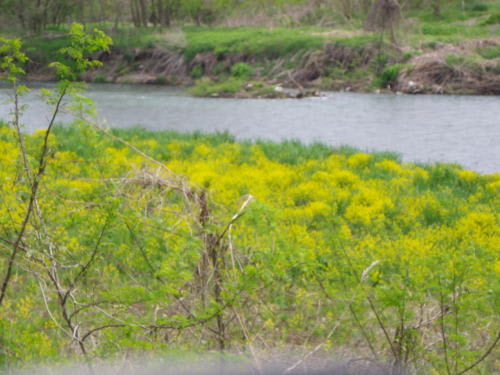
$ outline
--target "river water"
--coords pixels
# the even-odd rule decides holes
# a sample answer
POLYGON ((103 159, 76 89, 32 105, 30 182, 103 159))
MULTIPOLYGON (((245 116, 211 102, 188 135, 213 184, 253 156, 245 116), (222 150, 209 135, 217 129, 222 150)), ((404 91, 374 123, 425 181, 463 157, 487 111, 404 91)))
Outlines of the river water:
MULTIPOLYGON (((347 145, 368 151, 394 151, 400 153, 404 161, 429 162, 455 162, 482 173, 500 172, 500 97, 462 96, 417 96, 382 94, 326 93, 320 98, 274 100, 260 99, 245 100, 237 99, 195 98, 185 95, 181 89, 142 85, 91 85, 86 95, 95 100, 100 118, 107 121, 111 127, 129 127, 138 125, 151 130, 173 129, 184 132, 199 130, 207 132, 228 131, 239 139, 263 139, 277 141, 288 139, 297 139, 307 143, 318 141, 334 146, 347 145)), ((23 117, 26 131, 45 127, 48 110, 32 91, 22 99, 29 106, 23 117)), ((10 106, 3 103, 7 97, 7 90, 0 87, 0 118, 7 118, 10 106)), ((70 121, 67 117, 60 121, 70 121)))

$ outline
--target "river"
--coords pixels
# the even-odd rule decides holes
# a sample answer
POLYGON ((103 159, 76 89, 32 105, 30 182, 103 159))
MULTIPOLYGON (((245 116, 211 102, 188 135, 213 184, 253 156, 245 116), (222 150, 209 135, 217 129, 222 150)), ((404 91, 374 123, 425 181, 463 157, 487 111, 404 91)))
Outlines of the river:
MULTIPOLYGON (((320 98, 274 100, 260 99, 243 100, 239 99, 194 98, 184 94, 181 89, 142 85, 103 85, 92 84, 86 95, 95 101, 100 119, 107 121, 111 127, 129 127, 138 125, 151 130, 173 129, 184 132, 199 130, 206 132, 228 131, 239 139, 263 139, 277 141, 288 139, 296 139, 307 143, 317 141, 334 146, 347 145, 368 151, 394 151, 400 153, 404 161, 427 162, 456 162, 467 168, 483 173, 500 172, 500 97, 462 96, 418 96, 383 94, 326 93, 320 98)), ((49 110, 32 91, 22 99, 28 106, 23 117, 26 131, 31 131, 45 126, 49 110)), ((0 118, 7 118, 10 106, 4 103, 7 96, 7 90, 0 87, 0 118)), ((60 121, 70 121, 67 117, 60 121)))

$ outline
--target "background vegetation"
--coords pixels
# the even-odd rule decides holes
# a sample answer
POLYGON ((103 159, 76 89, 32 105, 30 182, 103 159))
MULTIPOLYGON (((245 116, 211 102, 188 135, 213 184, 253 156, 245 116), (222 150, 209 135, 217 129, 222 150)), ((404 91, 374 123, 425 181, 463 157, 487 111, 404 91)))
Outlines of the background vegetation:
POLYGON ((66 41, 66 34, 72 22, 82 22, 89 30, 97 26, 113 37, 114 46, 109 55, 101 56, 108 59, 108 70, 85 78, 97 82, 191 84, 203 76, 214 79, 215 86, 230 76, 232 65, 243 62, 251 65, 254 76, 250 78, 293 86, 335 90, 343 89, 368 91, 385 87, 413 93, 416 87, 406 87, 408 82, 418 82, 418 92, 499 94, 500 90, 498 51, 500 32, 499 24, 500 4, 493 0, 407 0, 403 1, 389 0, 260 0, 256 1, 222 0, 111 0, 102 1, 32 0, 13 1, 4 0, 0 5, 0 32, 5 36, 23 36, 30 61, 27 71, 37 73, 35 79, 53 78, 48 71, 41 70, 66 41), (393 84, 383 85, 387 80, 379 75, 388 67, 411 62, 399 71, 393 84), (474 59, 474 64, 442 65, 448 53, 455 53, 469 60, 474 59))

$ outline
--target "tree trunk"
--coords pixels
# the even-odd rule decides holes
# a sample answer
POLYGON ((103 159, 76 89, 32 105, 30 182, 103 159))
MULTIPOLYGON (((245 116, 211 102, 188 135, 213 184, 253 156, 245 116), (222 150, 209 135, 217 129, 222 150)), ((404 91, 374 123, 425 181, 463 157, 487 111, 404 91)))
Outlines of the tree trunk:
POLYGON ((147 5, 146 0, 139 0, 140 9, 140 13, 141 23, 143 27, 147 27, 148 23, 148 9, 147 5))
POLYGON ((441 17, 441 8, 439 3, 437 2, 436 2, 430 6, 432 7, 434 16, 439 17, 441 17))
POLYGON ((342 13, 346 19, 351 19, 353 11, 352 13, 353 8, 352 4, 352 0, 341 0, 342 13))
POLYGON ((401 9, 399 3, 395 0, 376 0, 371 8, 364 26, 365 30, 370 31, 380 31, 383 33, 387 30, 389 32, 392 42, 397 44, 396 35, 396 27, 401 17, 401 9))
POLYGON ((130 0, 131 12, 132 16, 132 20, 135 27, 140 27, 141 25, 137 4, 137 0, 130 0))

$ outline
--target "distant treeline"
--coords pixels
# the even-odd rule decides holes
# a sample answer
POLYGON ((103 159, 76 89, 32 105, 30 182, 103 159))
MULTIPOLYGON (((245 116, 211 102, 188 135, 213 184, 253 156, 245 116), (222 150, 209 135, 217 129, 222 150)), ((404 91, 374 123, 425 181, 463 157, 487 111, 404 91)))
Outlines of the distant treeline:
POLYGON ((294 0, 254 0, 250 1, 240 0, 0 0, 0 24, 10 27, 16 26, 28 31, 37 33, 42 31, 50 25, 58 25, 69 22, 113 22, 117 28, 121 22, 132 22, 136 27, 159 26, 170 26, 175 23, 214 24, 238 25, 243 24, 278 24, 285 25, 302 24, 327 25, 337 21, 348 21, 354 19, 366 19, 375 9, 397 7, 406 12, 417 10, 428 9, 438 16, 441 14, 441 8, 452 4, 462 7, 478 6, 477 0, 294 0))

